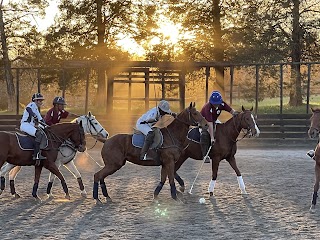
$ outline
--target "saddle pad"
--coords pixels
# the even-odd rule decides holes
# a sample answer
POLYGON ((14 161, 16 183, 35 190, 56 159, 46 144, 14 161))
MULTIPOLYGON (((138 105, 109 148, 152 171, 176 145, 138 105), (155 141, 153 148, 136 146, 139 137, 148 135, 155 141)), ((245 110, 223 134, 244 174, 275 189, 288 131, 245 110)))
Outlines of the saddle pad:
MULTIPOLYGON (((17 140, 18 144, 20 148, 20 149, 25 150, 33 150, 35 145, 35 137, 17 132, 15 133, 17 140)), ((48 146, 48 142, 46 134, 44 133, 45 134, 40 144, 40 149, 44 149, 48 146)))
POLYGON ((200 143, 200 130, 197 126, 196 128, 193 128, 188 131, 187 138, 192 141, 198 143, 200 143))
MULTIPOLYGON (((132 145, 139 148, 142 148, 145 140, 145 135, 143 133, 135 131, 132 137, 132 145)), ((163 143, 163 136, 160 130, 159 131, 155 131, 156 134, 155 135, 154 140, 150 148, 152 149, 156 149, 160 147, 163 143)))

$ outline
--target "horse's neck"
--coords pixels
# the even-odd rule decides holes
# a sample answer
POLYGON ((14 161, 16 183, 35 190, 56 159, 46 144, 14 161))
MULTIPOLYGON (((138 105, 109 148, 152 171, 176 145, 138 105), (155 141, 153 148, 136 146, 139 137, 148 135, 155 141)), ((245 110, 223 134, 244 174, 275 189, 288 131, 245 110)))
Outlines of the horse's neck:
POLYGON ((180 120, 175 119, 167 128, 169 132, 174 138, 175 142, 176 140, 180 143, 178 144, 183 144, 186 138, 189 127, 190 126, 185 123, 178 121, 180 120))
POLYGON ((222 124, 221 123, 221 128, 222 128, 224 132, 223 133, 224 136, 230 137, 233 139, 237 139, 240 133, 242 128, 241 127, 241 123, 239 119, 240 115, 235 116, 237 117, 233 117, 231 118, 226 122, 222 124))

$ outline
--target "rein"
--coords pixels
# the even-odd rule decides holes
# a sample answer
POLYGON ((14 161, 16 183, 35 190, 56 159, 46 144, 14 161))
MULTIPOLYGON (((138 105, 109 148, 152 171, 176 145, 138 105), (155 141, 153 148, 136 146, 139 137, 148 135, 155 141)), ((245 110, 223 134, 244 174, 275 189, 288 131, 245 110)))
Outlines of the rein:
MULTIPOLYGON (((247 130, 247 132, 244 132, 242 129, 242 131, 244 134, 242 138, 238 139, 236 137, 236 140, 230 139, 235 143, 242 140, 243 139, 247 136, 248 136, 250 128, 250 125, 248 125, 247 130)), ((239 137, 239 135, 241 131, 241 129, 239 132, 237 128, 235 118, 237 117, 233 117, 233 120, 234 126, 238 134, 239 137)), ((242 114, 239 125, 241 125, 241 123, 243 119, 243 114, 242 114)))

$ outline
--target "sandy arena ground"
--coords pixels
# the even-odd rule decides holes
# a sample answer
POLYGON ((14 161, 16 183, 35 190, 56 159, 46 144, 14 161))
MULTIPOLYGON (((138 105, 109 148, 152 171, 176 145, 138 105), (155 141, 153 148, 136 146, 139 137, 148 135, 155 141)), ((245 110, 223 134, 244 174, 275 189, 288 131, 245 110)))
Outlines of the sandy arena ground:
MULTIPOLYGON (((241 196, 235 174, 226 161, 221 162, 218 175, 214 198, 208 199, 207 189, 211 176, 211 164, 205 164, 193 188, 193 195, 184 194, 184 203, 176 203, 171 200, 169 187, 167 183, 160 194, 160 204, 153 203, 152 198, 154 190, 159 181, 159 167, 144 167, 128 163, 121 169, 106 180, 109 193, 113 200, 111 204, 96 205, 92 197, 93 175, 100 167, 84 154, 78 154, 75 162, 81 172, 88 194, 87 198, 82 198, 79 193, 77 181, 64 167, 62 172, 66 178, 71 196, 71 200, 65 200, 61 186, 57 180, 53 189, 55 198, 47 199, 45 194, 48 175, 48 171, 44 168, 38 193, 43 202, 35 202, 31 196, 33 181, 33 167, 23 167, 16 180, 16 190, 21 195, 21 199, 13 199, 9 192, 8 179, 5 192, 0 196, 0 239, 146 239, 286 239, 320 239, 320 208, 314 213, 309 213, 314 177, 314 162, 305 156, 306 149, 267 149, 261 150, 240 148, 236 155, 238 165, 244 179, 249 196, 241 196), (202 197, 206 197, 206 203, 200 205, 198 201, 202 197)), ((188 159, 179 171, 189 189, 202 162, 188 159)), ((87 152, 101 165, 100 151, 102 144, 87 152)))

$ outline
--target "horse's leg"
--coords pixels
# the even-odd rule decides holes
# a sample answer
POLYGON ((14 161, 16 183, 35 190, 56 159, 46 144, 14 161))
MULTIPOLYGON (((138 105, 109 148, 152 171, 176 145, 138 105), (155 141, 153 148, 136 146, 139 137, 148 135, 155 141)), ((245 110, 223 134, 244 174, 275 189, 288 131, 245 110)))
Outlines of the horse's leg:
POLYGON ((87 192, 86 191, 82 180, 81 175, 76 166, 77 165, 75 165, 73 160, 71 160, 71 161, 64 165, 73 175, 76 178, 78 182, 81 193, 81 196, 85 197, 87 196, 87 192))
POLYGON ((163 166, 161 169, 161 179, 154 192, 154 200, 157 200, 159 194, 162 189, 167 177, 167 173, 165 169, 164 168, 163 166))
POLYGON ((179 190, 182 192, 186 191, 185 190, 185 184, 183 180, 178 174, 177 172, 178 170, 185 161, 186 161, 187 157, 186 158, 185 154, 182 154, 179 159, 175 164, 175 173, 174 178, 176 179, 180 186, 179 190))
POLYGON ((214 188, 216 183, 218 170, 219 164, 220 163, 219 159, 215 158, 212 158, 212 179, 209 184, 208 191, 210 195, 210 197, 214 195, 214 188))
POLYGON ((171 196, 174 200, 175 200, 179 199, 177 197, 177 193, 175 184, 174 179, 174 162, 173 160, 171 164, 171 161, 170 163, 166 165, 166 170, 168 174, 169 184, 170 184, 171 196))
POLYGON ((241 194, 247 194, 245 187, 245 185, 241 174, 237 166, 236 161, 234 156, 233 156, 229 159, 227 159, 228 162, 235 172, 237 176, 237 179, 240 190, 241 190, 241 194))
POLYGON ((106 185, 104 181, 104 180, 107 176, 112 174, 121 168, 122 166, 117 165, 113 164, 115 165, 105 166, 99 171, 94 174, 93 196, 93 197, 96 201, 96 203, 101 203, 101 202, 98 196, 98 191, 99 181, 102 191, 102 192, 107 201, 109 201, 110 203, 111 199, 110 196, 108 194, 106 185))
POLYGON ((61 183, 62 186, 65 193, 65 197, 66 199, 70 199, 70 195, 69 194, 67 185, 65 180, 63 176, 59 170, 54 162, 47 160, 46 160, 44 164, 44 167, 54 174, 60 179, 61 183))
POLYGON ((36 199, 41 201, 42 200, 38 197, 37 193, 40 177, 42 169, 42 166, 35 166, 35 173, 34 184, 32 194, 32 196, 36 199))
POLYGON ((317 199, 318 195, 317 193, 319 189, 320 175, 320 163, 319 165, 316 161, 315 170, 315 177, 314 192, 312 198, 312 203, 310 209, 310 211, 314 211, 315 209, 317 199))
MULTIPOLYGON (((49 172, 49 176, 47 188, 47 194, 48 198, 52 198, 53 196, 52 192, 51 192, 53 185, 54 181, 57 177, 56 175, 51 173, 52 172, 49 172)), ((57 167, 60 172, 61 162, 60 160, 57 160, 56 159, 55 164, 57 167)))
POLYGON ((15 165, 8 163, 6 163, 6 164, 2 166, 0 173, 0 196, 5 188, 5 175, 15 167, 15 165))
POLYGON ((14 167, 10 170, 9 175, 10 189, 12 196, 14 196, 16 198, 20 198, 20 195, 16 193, 15 188, 15 186, 14 182, 17 175, 21 169, 21 166, 17 166, 11 165, 14 167))

